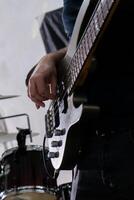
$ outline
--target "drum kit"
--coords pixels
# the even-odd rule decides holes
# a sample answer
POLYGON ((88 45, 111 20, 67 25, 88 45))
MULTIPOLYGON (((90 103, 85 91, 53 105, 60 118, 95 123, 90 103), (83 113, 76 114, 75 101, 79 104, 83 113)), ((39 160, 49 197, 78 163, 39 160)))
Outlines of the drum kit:
MULTIPOLYGON (((44 146, 36 145, 26 145, 26 138, 28 134, 32 142, 32 136, 36 136, 40 134, 36 133, 31 133, 29 119, 27 114, 20 114, 22 115, 17 115, 4 117, 0 117, 0 120, 6 118, 14 117, 19 116, 27 116, 28 128, 25 129, 21 128, 17 128, 18 132, 16 133, 12 133, 8 134, 4 132, 0 132, 0 143, 9 142, 15 140, 17 141, 17 146, 6 150, 2 155, 0 159, 0 199, 3 200, 69 200, 70 198, 71 186, 71 182, 57 186, 57 176, 53 178, 49 175, 45 167, 47 163, 47 169, 49 168, 54 174, 54 170, 52 166, 51 161, 47 158, 48 159, 43 159, 45 154, 43 153, 49 150, 45 147, 44 151, 44 146), (44 165, 44 160, 46 162, 44 165)), ((0 94, 0 99, 12 98, 17 96, 1 96, 0 94)))

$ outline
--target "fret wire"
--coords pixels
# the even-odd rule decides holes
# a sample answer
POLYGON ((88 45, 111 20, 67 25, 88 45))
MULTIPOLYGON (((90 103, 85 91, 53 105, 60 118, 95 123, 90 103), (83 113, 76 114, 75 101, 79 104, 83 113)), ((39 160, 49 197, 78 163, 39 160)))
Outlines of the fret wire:
POLYGON ((107 0, 102 0, 101 3, 101 7, 102 5, 104 19, 105 19, 108 13, 109 8, 108 8, 107 4, 107 0))
MULTIPOLYGON (((100 28, 101 27, 104 21, 103 17, 102 13, 103 14, 100 10, 102 10, 100 8, 102 7, 98 7, 101 5, 98 6, 97 15, 97 19, 98 19, 100 18, 98 17, 100 13, 101 18, 101 22, 100 20, 98 20, 99 24, 100 28)), ((69 94, 73 86, 73 83, 71 83, 64 95, 64 97, 67 91, 69 94)), ((107 0, 106 2, 108 6, 108 8, 111 8, 112 4, 114 1, 112 0, 108 2, 107 0)), ((80 62, 80 61, 75 63, 78 63, 75 65, 79 66, 75 68, 80 69, 78 70, 79 72, 81 68, 81 64, 79 67, 80 62)), ((87 47, 89 45, 90 47, 88 50, 90 51, 91 46, 92 46, 90 42, 90 46, 89 43, 85 43, 88 44, 87 47)), ((88 34, 84 34, 86 35, 85 38, 91 38, 90 39, 90 40, 93 38, 89 37, 88 36, 88 34)), ((76 61, 76 57, 80 57, 77 55, 75 55, 75 59, 76 61)), ((67 81, 70 81, 70 75, 69 77, 67 81)), ((70 72, 68 73, 70 74, 70 72)))
MULTIPOLYGON (((94 22, 93 20, 91 24, 90 22, 90 26, 88 27, 86 36, 83 38, 88 38, 87 42, 88 46, 88 50, 89 52, 95 39, 96 33, 97 35, 94 22)), ((83 60, 83 50, 81 50, 82 48, 82 46, 78 46, 80 47, 78 48, 76 53, 78 61, 78 68, 80 72, 80 70, 82 65, 85 59, 85 55, 83 60)), ((71 79, 72 81, 74 77, 73 73, 75 72, 71 71, 71 79)), ((85 43, 83 41, 85 40, 82 40, 83 43, 81 44, 85 43)), ((71 83, 72 85, 72 82, 71 83)))
POLYGON ((85 34, 82 41, 83 48, 84 56, 84 60, 85 60, 89 52, 88 46, 87 43, 88 42, 87 39, 87 34, 85 34))
POLYGON ((79 47, 77 51, 78 53, 78 58, 80 66, 80 69, 82 64, 81 58, 80 51, 79 47))
POLYGON ((78 53, 80 64, 81 66, 82 64, 82 57, 80 49, 80 45, 78 49, 78 53))
POLYGON ((79 48, 80 48, 80 51, 82 66, 85 60, 85 55, 84 57, 85 54, 84 53, 83 40, 82 41, 79 48))
POLYGON ((75 73, 74 68, 71 69, 72 79, 74 79, 75 73))
POLYGON ((99 19, 98 17, 100 26, 101 27, 104 21, 101 9, 101 5, 99 4, 98 8, 97 11, 98 9, 98 13, 99 19))
POLYGON ((93 18, 90 24, 91 29, 92 39, 93 43, 94 43, 96 36, 94 25, 93 18))
POLYGON ((73 78, 72 69, 70 72, 70 83, 73 84, 73 78))
MULTIPOLYGON (((100 27, 101 27, 104 21, 101 10, 99 9, 98 13, 99 11, 99 19, 100 27)), ((101 7, 100 6, 100 8, 101 8, 101 7)))
POLYGON ((89 43, 88 41, 89 48, 89 52, 91 48, 92 46, 92 42, 93 44, 91 35, 90 31, 90 27, 88 27, 87 32, 87 36, 89 43))
POLYGON ((87 57, 89 51, 87 42, 89 41, 86 41, 87 35, 85 35, 85 37, 83 38, 85 49, 85 53, 87 57))
MULTIPOLYGON (((89 31, 90 37, 92 44, 94 43, 94 36, 92 32, 92 28, 90 23, 89 31)), ((92 46, 92 45, 91 44, 91 46, 92 46)), ((90 48, 91 50, 91 47, 90 48)))
POLYGON ((85 40, 83 40, 83 52, 84 62, 86 58, 87 57, 87 53, 85 44, 85 40))
POLYGON ((77 75, 78 74, 80 70, 79 69, 77 65, 76 64, 76 69, 75 67, 76 70, 77 75))
POLYGON ((75 54, 76 64, 79 69, 79 63, 77 51, 75 54))
MULTIPOLYGON (((93 43, 94 43, 96 36, 98 33, 98 32, 95 26, 95 15, 92 20, 91 21, 91 22, 87 31, 88 34, 86 36, 88 36, 89 42, 86 44, 89 44, 89 48, 90 46, 89 51, 91 48, 93 43)), ((76 53, 78 58, 78 65, 79 69, 81 69, 81 65, 82 66, 86 56, 85 55, 83 51, 83 50, 82 46, 84 42, 83 41, 85 40, 82 40, 81 44, 78 49, 76 53)), ((70 76, 73 81, 74 77, 74 71, 71 69, 72 70, 68 73, 71 73, 71 76, 70 76)), ((100 5, 101 11, 101 15, 102 17, 104 13, 102 11, 102 7, 103 5, 101 0, 101 7, 100 5)), ((74 66, 74 65, 70 67, 73 68, 74 66)), ((105 0, 102 1, 105 2, 105 0)), ((83 37, 85 38, 87 37, 83 37)), ((99 8, 98 9, 99 11, 99 8)))
POLYGON ((81 64, 78 58, 78 54, 77 53, 78 64, 78 68, 80 71, 81 65, 81 64))
POLYGON ((76 79, 76 65, 74 65, 73 68, 73 75, 76 79))
POLYGON ((71 68, 70 72, 71 84, 73 83, 73 72, 71 68))
POLYGON ((83 45, 85 41, 83 40, 82 39, 81 45, 78 49, 76 53, 77 55, 78 60, 78 64, 76 68, 76 65, 74 65, 71 67, 75 69, 73 71, 73 69, 69 72, 69 76, 71 72, 71 77, 73 81, 75 76, 75 74, 74 73, 76 69, 75 68, 79 69, 80 72, 80 70, 82 65, 86 57, 85 54, 87 55, 87 52, 90 51, 91 48, 96 38, 96 36, 98 33, 99 32, 98 25, 101 27, 104 21, 104 20, 106 17, 108 10, 108 5, 106 3, 108 2, 105 0, 101 0, 96 12, 97 12, 96 16, 95 14, 87 30, 87 33, 85 37, 83 38, 88 38, 89 43, 88 41, 87 43, 86 48, 83 48, 82 44, 83 45), (88 45, 89 47, 88 49, 87 47, 88 45), (102 20, 98 20, 99 19, 100 19, 102 20), (99 21, 99 23, 97 22, 99 21))
POLYGON ((97 10, 94 16, 94 23, 96 34, 96 36, 99 32, 100 28, 98 21, 98 15, 97 10))
POLYGON ((78 73, 78 70, 77 63, 74 68, 75 77, 78 73))
POLYGON ((75 60, 75 62, 73 61, 71 62, 73 63, 71 67, 70 74, 71 72, 71 77, 70 75, 72 82, 71 80, 71 84, 74 83, 75 79, 74 78, 78 77, 76 76, 79 72, 80 70, 81 63, 81 59, 80 54, 81 56, 80 51, 81 50, 77 51, 77 52, 74 57, 75 58, 71 60, 74 60, 75 60), (76 63, 76 56, 77 57, 77 61, 76 63), (77 71, 77 74, 76 73, 77 71))
POLYGON ((76 51, 75 55, 76 65, 74 66, 78 66, 79 65, 78 54, 76 51))
POLYGON ((109 9, 107 4, 107 0, 105 0, 104 9, 103 9, 105 13, 105 18, 107 16, 108 12, 109 9))
POLYGON ((85 43, 86 54, 88 55, 89 51, 89 43, 87 31, 84 37, 85 43))
POLYGON ((81 67, 81 61, 79 53, 79 48, 77 52, 78 52, 78 58, 79 70, 81 67))
POLYGON ((84 57, 83 46, 83 39, 79 47, 80 51, 81 58, 82 66, 84 62, 84 57))
POLYGON ((95 31, 93 17, 90 23, 91 31, 93 38, 93 43, 96 37, 96 35, 95 31))
POLYGON ((91 37, 89 33, 89 30, 87 30, 87 40, 88 50, 89 52, 92 46, 92 42, 91 37))
POLYGON ((75 70, 76 68, 77 76, 80 71, 79 63, 78 65, 77 63, 75 70))
POLYGON ((103 4, 104 0, 101 0, 100 3, 102 13, 103 19, 104 21, 105 18, 103 8, 103 4))
POLYGON ((101 20, 98 9, 97 8, 96 14, 97 18, 96 16, 97 20, 99 29, 101 28, 101 24, 100 20, 101 20))

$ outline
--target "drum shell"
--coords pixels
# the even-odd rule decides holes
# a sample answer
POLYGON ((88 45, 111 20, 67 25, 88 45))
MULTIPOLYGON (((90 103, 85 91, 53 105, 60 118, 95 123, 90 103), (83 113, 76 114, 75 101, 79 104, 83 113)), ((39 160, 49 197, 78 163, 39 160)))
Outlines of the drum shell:
POLYGON ((20 150, 17 148, 13 148, 8 150, 2 155, 1 166, 1 174, 3 174, 0 179, 1 183, 1 194, 7 194, 20 192, 23 193, 31 192, 33 191, 42 193, 48 191, 46 192, 53 193, 55 196, 57 186, 56 184, 56 180, 50 178, 46 172, 43 164, 42 147, 36 145, 26 146, 26 150, 20 150))

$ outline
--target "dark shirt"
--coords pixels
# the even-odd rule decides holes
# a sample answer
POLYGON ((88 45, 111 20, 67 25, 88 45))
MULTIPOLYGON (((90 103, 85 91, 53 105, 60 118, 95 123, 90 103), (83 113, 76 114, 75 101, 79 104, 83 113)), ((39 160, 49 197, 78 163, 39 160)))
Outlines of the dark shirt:
POLYGON ((64 0, 63 18, 63 21, 66 33, 67 33, 68 37, 72 37, 71 36, 73 29, 74 25, 78 12, 83 1, 84 0, 64 0))

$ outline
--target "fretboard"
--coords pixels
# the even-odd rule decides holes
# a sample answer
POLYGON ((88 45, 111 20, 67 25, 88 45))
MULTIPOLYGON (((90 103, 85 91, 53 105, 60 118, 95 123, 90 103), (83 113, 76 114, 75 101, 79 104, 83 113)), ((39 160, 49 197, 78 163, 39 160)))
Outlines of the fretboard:
POLYGON ((101 31, 104 24, 105 23, 108 16, 111 12, 117 5, 119 1, 120 0, 99 0, 99 1, 96 6, 87 26, 81 39, 77 47, 76 51, 69 64, 67 65, 65 82, 67 86, 68 94, 71 92, 74 85, 82 69, 84 64, 92 49, 94 45, 97 40, 97 38, 101 31))

